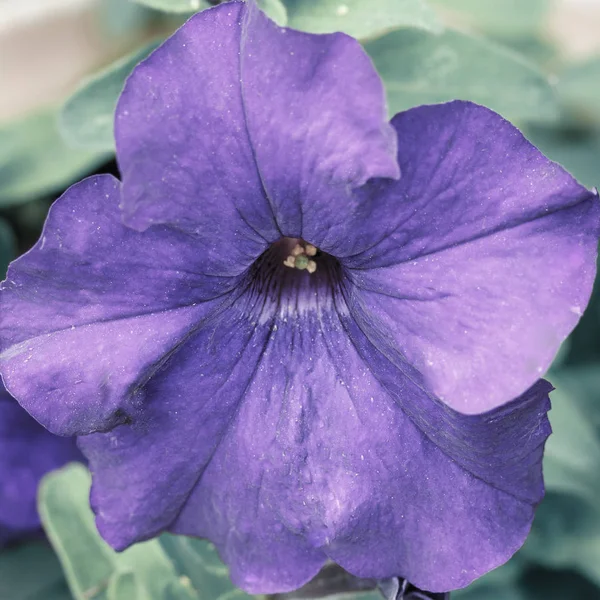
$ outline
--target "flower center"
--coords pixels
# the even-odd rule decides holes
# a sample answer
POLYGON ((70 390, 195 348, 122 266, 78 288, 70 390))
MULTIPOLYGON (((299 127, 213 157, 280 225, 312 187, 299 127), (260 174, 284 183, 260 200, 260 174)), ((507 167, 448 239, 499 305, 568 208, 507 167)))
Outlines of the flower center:
POLYGON ((275 242, 257 259, 248 272, 247 289, 252 299, 253 312, 260 312, 261 320, 278 315, 288 315, 302 313, 308 310, 321 310, 332 305, 340 296, 339 292, 344 281, 343 270, 338 260, 332 256, 319 250, 316 246, 299 238, 284 237, 275 242))
POLYGON ((317 268, 317 264, 313 257, 317 256, 318 249, 313 245, 299 240, 292 249, 291 252, 283 262, 284 266, 301 270, 306 269, 310 275, 315 272, 317 268))

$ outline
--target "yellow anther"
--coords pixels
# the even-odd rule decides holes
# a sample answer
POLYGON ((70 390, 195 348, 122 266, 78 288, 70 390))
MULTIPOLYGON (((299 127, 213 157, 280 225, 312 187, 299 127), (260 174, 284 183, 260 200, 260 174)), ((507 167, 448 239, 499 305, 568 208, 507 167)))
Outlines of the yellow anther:
POLYGON ((306 244, 305 250, 304 251, 306 255, 310 257, 315 256, 317 252, 317 248, 314 245, 310 244, 306 244))
POLYGON ((293 257, 294 256, 298 256, 302 254, 304 254, 304 249, 300 244, 296 244, 291 253, 293 257))
POLYGON ((296 262, 295 256, 291 256, 291 255, 287 257, 283 264, 288 267, 293 268, 295 267, 295 260, 296 262))
POLYGON ((307 266, 306 265, 306 270, 311 274, 315 272, 317 268, 317 264, 315 261, 311 260, 309 260, 307 266))

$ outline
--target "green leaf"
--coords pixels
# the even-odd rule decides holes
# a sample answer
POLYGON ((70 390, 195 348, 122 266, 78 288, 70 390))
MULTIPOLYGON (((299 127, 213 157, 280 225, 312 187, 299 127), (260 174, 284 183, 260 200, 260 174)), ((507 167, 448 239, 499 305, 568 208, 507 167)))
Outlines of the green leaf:
POLYGON ((114 114, 118 98, 123 88, 126 79, 137 64, 151 53, 160 43, 154 42, 115 62, 100 72, 90 77, 81 84, 77 90, 65 103, 60 113, 59 122, 61 132, 66 141, 74 147, 109 152, 114 152, 115 145, 113 132, 114 114))
MULTIPOLYGON (((559 60, 560 49, 550 41, 540 35, 534 34, 515 37, 506 37, 498 39, 502 44, 521 56, 542 70, 547 73, 554 73, 555 69, 555 62, 559 60)), ((554 80, 554 75, 550 77, 554 80)))
POLYGON ((342 31, 356 38, 365 39, 375 38, 395 29, 409 27, 438 32, 442 28, 433 10, 423 0, 371 0, 367 3, 363 0, 320 0, 316 2, 309 0, 284 0, 288 16, 288 25, 293 28, 314 33, 325 33, 342 31))
POLYGON ((36 542, 20 546, 12 550, 3 550, 0 554, 0 599, 5 600, 71 600, 71 596, 65 581, 60 564, 55 554, 47 544, 42 542, 36 542))
POLYGON ((554 430, 546 445, 544 461, 544 474, 547 492, 546 497, 538 508, 532 531, 521 553, 526 558, 552 568, 575 569, 600 585, 600 506, 598 499, 600 492, 600 394, 600 370, 592 366, 588 367, 566 368, 547 376, 557 389, 551 394, 552 408, 549 415, 554 430))
MULTIPOLYGON (((281 26, 287 25, 292 28, 315 33, 325 33, 342 31, 358 38, 372 38, 394 29, 404 27, 412 27, 434 31, 441 31, 441 25, 434 12, 423 0, 371 0, 367 2, 361 0, 269 0, 257 0, 259 7, 281 26)), ((212 5, 205 0, 134 0, 139 3, 157 10, 174 13, 191 13, 208 8, 212 5)))
POLYGON ((257 0, 259 7, 274 21, 281 27, 288 25, 288 15, 286 7, 282 0, 257 0))
POLYGON ((202 0, 133 0, 137 3, 159 11, 173 13, 191 13, 208 8, 211 6, 208 1, 202 0))
POLYGON ((61 136, 56 123, 57 117, 55 110, 46 110, 23 119, 0 126, 0 207, 26 202, 42 195, 56 193, 92 171, 108 159, 110 155, 93 151, 84 151, 69 147, 61 136))
POLYGON ((156 17, 155 13, 147 8, 136 3, 122 0, 104 0, 97 6, 97 19, 102 29, 112 37, 135 36, 143 35, 152 24, 156 17))
MULTIPOLYGON (((215 3, 211 3, 206 0, 133 0, 137 3, 163 12, 185 14, 189 14, 212 7, 215 3)), ((282 0, 257 0, 258 5, 266 13, 277 23, 282 26, 286 25, 287 19, 286 10, 282 0)))
POLYGON ((395 113, 418 105, 449 101, 455 99, 469 100, 488 106, 511 120, 528 119, 533 121, 552 120, 558 115, 555 95, 546 77, 538 70, 516 54, 494 43, 448 29, 440 35, 414 30, 400 30, 364 45, 385 83, 391 112, 395 113))
POLYGON ((478 29, 489 34, 514 37, 525 35, 540 30, 544 24, 550 4, 549 0, 503 0, 500 4, 491 0, 430 0, 438 7, 447 10, 450 16, 464 24, 478 29))
POLYGON ((160 541, 163 547, 173 561, 179 573, 188 578, 193 589, 200 590, 203 596, 212 600, 247 600, 252 597, 235 587, 229 578, 227 567, 222 563, 213 545, 207 541, 181 536, 166 535, 161 536, 160 541))
POLYGON ((600 585, 600 516, 597 508, 573 496, 556 492, 549 492, 537 510, 533 528, 521 552, 529 560, 553 569, 570 569, 575 570, 586 576, 597 585, 600 585))
MULTIPOLYGON (((366 37, 391 28, 406 25, 425 26, 433 22, 427 15, 431 13, 420 0, 378 0, 378 6, 370 6, 367 10, 364 3, 350 1, 346 4, 325 1, 309 10, 307 3, 289 1, 289 14, 280 0, 259 0, 259 4, 280 26, 287 22, 294 27, 320 32, 342 28, 355 35, 366 37), (342 6, 348 11, 341 17, 337 14, 342 6)), ((115 106, 126 79, 134 67, 157 47, 159 43, 153 43, 114 63, 86 80, 64 105, 60 115, 60 128, 65 139, 72 147, 109 152, 114 152, 113 122, 115 106)), ((167 2, 165 7, 178 3, 167 2)))
POLYGON ((156 539, 137 544, 120 553, 113 551, 100 537, 95 526, 93 514, 89 506, 89 494, 91 479, 87 470, 81 464, 71 464, 44 477, 39 488, 39 512, 46 532, 59 557, 72 593, 77 600, 131 600, 130 590, 135 590, 135 600, 169 600, 173 598, 192 600, 197 596, 181 582, 170 559, 156 539))
POLYGON ((559 78, 558 89, 561 98, 565 104, 574 110, 578 111, 583 117, 595 120, 600 122, 600 57, 596 57, 581 64, 573 66, 563 72, 559 78))
POLYGON ((600 479, 597 475, 600 471, 600 370, 587 368, 576 368, 548 374, 548 378, 557 389, 551 393, 552 409, 549 414, 553 432, 546 444, 544 462, 544 477, 547 490, 567 493, 595 505, 600 494, 600 479))
POLYGON ((118 572, 110 579, 107 589, 107 600, 124 600, 130 598, 136 600, 152 600, 145 591, 133 571, 127 570, 128 571, 118 572))

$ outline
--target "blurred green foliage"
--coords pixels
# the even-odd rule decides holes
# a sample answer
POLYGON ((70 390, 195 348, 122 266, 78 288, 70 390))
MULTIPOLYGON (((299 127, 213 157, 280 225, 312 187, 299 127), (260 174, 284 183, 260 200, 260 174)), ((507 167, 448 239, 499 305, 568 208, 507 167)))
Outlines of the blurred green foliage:
POLYGON ((558 117, 557 99, 548 79, 536 66, 514 52, 494 42, 449 29, 438 35, 413 29, 394 31, 366 44, 365 48, 372 58, 386 86, 391 115, 418 105, 449 101, 455 99, 471 100, 489 107, 512 120, 553 121, 558 117))
POLYGON ((145 58, 157 47, 159 43, 151 43, 127 56, 121 58, 101 71, 86 79, 66 102, 59 113, 59 127, 65 141, 74 148, 81 148, 109 153, 114 152, 114 138, 113 131, 114 113, 117 101, 127 77, 138 63, 145 58))
POLYGON ((16 257, 17 251, 15 234, 10 224, 7 220, 0 218, 0 274, 3 278, 9 263, 12 260, 16 257))
POLYGON ((503 0, 499 1, 479 0, 430 0, 435 7, 441 9, 455 21, 492 36, 501 36, 516 37, 524 35, 528 35, 541 29, 551 4, 550 0, 503 0))
POLYGON ((414 28, 437 32, 441 31, 441 23, 432 9, 423 0, 371 0, 367 2, 360 0, 321 0, 317 2, 308 2, 304 0, 283 0, 288 14, 288 26, 313 33, 326 33, 341 31, 359 39, 368 39, 378 37, 384 32, 400 28, 414 28))
POLYGON ((33 542, 10 550, 6 550, 0 553, 0 600, 71 600, 71 596, 62 572, 58 557, 45 542, 33 542))
POLYGON ((93 514, 89 506, 89 495, 91 478, 85 467, 78 463, 74 463, 45 477, 40 484, 38 508, 45 531, 60 560, 73 597, 77 600, 88 600, 92 598, 99 600, 194 600, 197 596, 185 579, 180 579, 172 563, 157 539, 137 544, 120 553, 115 552, 100 537, 95 526, 93 514))
POLYGON ((46 193, 58 192, 106 161, 107 155, 91 150, 77 149, 70 146, 60 133, 57 124, 57 114, 55 109, 49 108, 20 120, 0 126, 0 207, 26 202, 46 193))
MULTIPOLYGON (((581 63, 570 63, 543 30, 553 3, 548 0, 310 0, 261 0, 261 6, 280 23, 313 32, 342 30, 361 39, 385 82, 391 113, 419 104, 462 98, 484 103, 514 121, 547 156, 562 164, 587 186, 600 186, 600 57, 592 57, 581 63)), ((511 561, 452 597, 463 600, 591 600, 600 597, 600 347, 600 288, 598 284, 585 317, 563 349, 548 377, 556 387, 550 416, 554 432, 547 445, 544 467, 548 494, 538 510, 529 540, 511 561)), ((40 489, 40 511, 55 553, 41 541, 0 553, 0 600, 134 599, 241 600, 249 596, 232 587, 225 568, 209 543, 167 534, 117 555, 98 537, 88 503, 89 475, 81 466, 73 466, 49 476, 40 489)), ((38 234, 50 202, 66 186, 101 166, 113 153, 112 117, 119 92, 135 63, 149 53, 153 46, 144 46, 85 80, 59 111, 50 106, 38 113, 0 127, 0 270, 18 249, 23 252, 38 234)), ((127 27, 142 28, 152 19, 172 28, 190 13, 210 6, 206 0, 139 0, 127 12, 127 27), (141 4, 164 12, 143 12, 141 4)), ((107 0, 105 15, 123 9, 122 2, 107 0)), ((360 595, 361 600, 375 600, 376 593, 360 595)))

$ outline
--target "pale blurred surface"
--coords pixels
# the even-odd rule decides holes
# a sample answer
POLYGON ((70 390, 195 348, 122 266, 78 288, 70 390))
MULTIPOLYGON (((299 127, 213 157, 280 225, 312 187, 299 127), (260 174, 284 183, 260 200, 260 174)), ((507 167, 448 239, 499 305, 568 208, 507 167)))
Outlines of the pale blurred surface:
POLYGON ((559 42, 566 56, 575 59, 581 59, 596 53, 600 52, 600 0, 562 0, 555 3, 555 9, 551 12, 548 26, 548 30, 551 37, 559 42))
MULTIPOLYGON (((96 70, 138 43, 144 32, 138 32, 133 36, 118 36, 104 28, 100 17, 102 6, 109 0, 0 0, 0 122, 10 120, 50 103, 59 103, 71 93, 84 76, 96 70)), ((574 59, 581 59, 600 51, 600 0, 555 0, 546 25, 546 35, 560 45, 565 56, 574 59)), ((130 0, 116 0, 126 4, 130 0)), ((501 2, 493 0, 500 7, 501 2)))
POLYGON ((0 100, 0 122, 25 114, 50 103, 59 103, 75 88, 82 78, 117 57, 136 44, 139 40, 112 35, 102 24, 100 16, 101 0, 0 0, 0 100))

